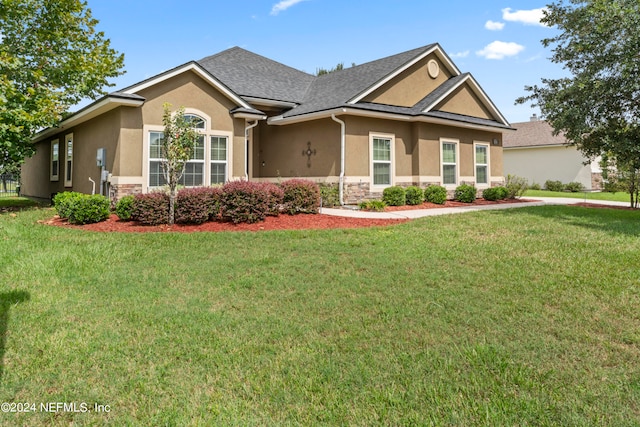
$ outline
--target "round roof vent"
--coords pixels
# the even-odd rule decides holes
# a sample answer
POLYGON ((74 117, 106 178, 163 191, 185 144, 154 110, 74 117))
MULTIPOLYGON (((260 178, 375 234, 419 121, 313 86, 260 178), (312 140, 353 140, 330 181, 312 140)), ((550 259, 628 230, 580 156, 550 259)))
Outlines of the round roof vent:
POLYGON ((438 63, 434 60, 433 59, 429 61, 428 60, 427 67, 429 76, 434 79, 438 77, 440 70, 438 63))

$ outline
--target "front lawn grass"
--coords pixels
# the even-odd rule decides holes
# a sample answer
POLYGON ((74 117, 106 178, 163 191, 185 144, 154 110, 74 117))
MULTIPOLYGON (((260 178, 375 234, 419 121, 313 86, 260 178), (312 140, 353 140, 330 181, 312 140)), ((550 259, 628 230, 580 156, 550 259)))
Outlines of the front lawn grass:
POLYGON ((640 424, 640 211, 549 206, 426 218, 387 228, 247 233, 139 234, 94 233, 36 224, 37 220, 53 216, 51 209, 0 215, 0 402, 70 402, 107 405, 110 412, 0 413, 0 425, 413 425, 510 426, 515 425, 630 426, 640 424))
POLYGON ((522 197, 559 197, 583 199, 590 200, 616 201, 629 203, 630 199, 629 193, 621 192, 612 193, 606 192, 559 192, 543 190, 527 190, 522 197))

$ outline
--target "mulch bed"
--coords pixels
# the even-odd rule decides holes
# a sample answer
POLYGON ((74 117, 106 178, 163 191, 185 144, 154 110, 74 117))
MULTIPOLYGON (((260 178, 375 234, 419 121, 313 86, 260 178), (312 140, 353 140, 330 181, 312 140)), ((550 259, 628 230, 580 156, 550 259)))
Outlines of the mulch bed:
MULTIPOLYGON (((165 225, 153 226, 142 225, 133 221, 122 221, 114 214, 106 221, 94 224, 80 225, 72 225, 57 216, 41 223, 57 226, 100 232, 134 232, 138 233, 151 232, 205 232, 238 231, 294 230, 313 229, 336 229, 357 228, 394 225, 409 221, 408 219, 374 219, 342 217, 318 214, 281 215, 277 217, 267 217, 265 221, 253 224, 234 224, 230 222, 209 222, 199 225, 176 224, 172 226, 165 225)), ((492 202, 482 199, 478 199, 473 203, 467 203, 448 201, 442 205, 429 203, 413 206, 386 207, 385 211, 389 212, 419 209, 434 209, 454 207, 529 202, 535 201, 530 199, 504 200, 492 202)), ((632 209, 629 207, 604 205, 589 203, 578 203, 573 206, 596 208, 632 209)))
POLYGON ((151 226, 142 225, 134 221, 127 222, 119 220, 117 216, 113 215, 106 221, 94 224, 80 225, 72 225, 56 216, 52 219, 43 223, 52 225, 101 232, 209 232, 232 231, 246 231, 287 230, 355 228, 378 226, 387 226, 406 222, 406 219, 374 219, 352 218, 325 215, 301 214, 292 216, 284 214, 277 217, 267 217, 265 221, 252 224, 225 222, 208 222, 198 225, 176 224, 172 226, 165 225, 151 226))

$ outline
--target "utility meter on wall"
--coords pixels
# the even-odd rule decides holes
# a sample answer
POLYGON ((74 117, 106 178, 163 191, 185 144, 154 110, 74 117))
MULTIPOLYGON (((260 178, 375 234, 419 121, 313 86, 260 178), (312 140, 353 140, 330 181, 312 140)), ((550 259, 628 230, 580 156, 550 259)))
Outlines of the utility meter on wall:
POLYGON ((96 159, 96 163, 98 167, 106 167, 106 149, 102 148, 98 148, 100 149, 97 149, 96 159))

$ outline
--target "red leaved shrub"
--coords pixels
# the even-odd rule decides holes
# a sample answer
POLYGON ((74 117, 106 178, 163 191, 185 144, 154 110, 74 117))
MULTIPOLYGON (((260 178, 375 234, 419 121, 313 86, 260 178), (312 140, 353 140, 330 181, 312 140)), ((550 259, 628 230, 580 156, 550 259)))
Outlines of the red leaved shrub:
POLYGON ((284 193, 282 189, 277 184, 264 182, 257 184, 261 187, 267 192, 268 196, 268 202, 267 200, 268 208, 267 215, 272 216, 278 216, 280 212, 281 207, 283 203, 284 193))
POLYGON ((152 192, 154 193, 138 194, 134 195, 134 200, 131 218, 134 220, 146 225, 154 225, 167 224, 169 221, 169 197, 167 194, 160 192, 152 192))
POLYGON ((267 191, 261 183, 242 181, 229 181, 222 187, 221 210, 222 217, 236 223, 246 222, 247 223, 254 223, 264 220, 269 210, 269 195, 267 191))
POLYGON ((283 210, 291 215, 299 213, 318 213, 320 204, 320 191, 318 185, 312 181, 301 179, 293 179, 282 182, 281 187, 284 193, 283 202, 283 210))
POLYGON ((220 211, 220 200, 222 192, 219 187, 198 187, 196 188, 185 188, 178 191, 175 210, 175 222, 180 223, 201 224, 212 219, 216 219, 220 211))

